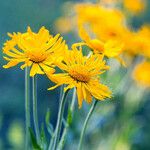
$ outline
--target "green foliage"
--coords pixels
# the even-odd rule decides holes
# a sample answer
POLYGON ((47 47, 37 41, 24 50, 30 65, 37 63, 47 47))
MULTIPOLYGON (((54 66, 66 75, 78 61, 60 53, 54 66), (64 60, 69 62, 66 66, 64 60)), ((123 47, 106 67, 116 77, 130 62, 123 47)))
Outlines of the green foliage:
POLYGON ((50 121, 50 114, 51 116, 49 108, 46 113, 45 119, 46 125, 48 125, 50 121))
POLYGON ((40 146, 38 144, 36 138, 32 129, 30 127, 29 129, 31 140, 32 146, 34 150, 42 150, 40 146))
POLYGON ((48 142, 47 141, 45 132, 44 128, 44 124, 42 124, 41 129, 40 140, 41 138, 41 144, 40 144, 43 150, 46 150, 48 146, 48 142))
POLYGON ((68 110, 67 123, 70 125, 72 122, 72 112, 70 108, 70 106, 68 110))
POLYGON ((51 136, 53 135, 54 128, 53 127, 51 123, 50 122, 50 110, 48 109, 46 114, 45 117, 46 126, 48 131, 51 136))

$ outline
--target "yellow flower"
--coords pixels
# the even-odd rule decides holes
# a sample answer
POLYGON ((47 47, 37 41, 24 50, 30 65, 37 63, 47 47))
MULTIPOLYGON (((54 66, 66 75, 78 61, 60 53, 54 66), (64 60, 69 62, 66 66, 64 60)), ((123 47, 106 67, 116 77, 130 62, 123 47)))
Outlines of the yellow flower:
POLYGON ((124 7, 130 11, 135 14, 139 13, 144 10, 145 6, 145 1, 143 0, 124 0, 124 7))
POLYGON ((100 3, 102 3, 104 5, 110 4, 114 4, 119 0, 101 0, 100 3))
POLYGON ((83 55, 80 46, 80 50, 74 49, 68 52, 65 56, 65 58, 62 63, 58 64, 58 66, 62 71, 63 69, 64 73, 60 73, 51 75, 52 74, 47 74, 50 80, 51 80, 56 83, 56 86, 49 88, 49 90, 51 90, 63 84, 69 85, 64 89, 67 90, 76 87, 77 91, 77 93, 79 108, 81 108, 83 100, 84 99, 87 103, 91 103, 92 99, 92 96, 99 100, 103 100, 106 98, 110 98, 111 93, 107 86, 104 85, 99 82, 99 75, 103 73, 104 71, 108 69, 108 66, 105 65, 105 61, 103 61, 103 56, 101 55, 92 55, 88 57, 83 55))
POLYGON ((48 71, 52 73, 56 70, 53 69, 54 63, 59 57, 61 53, 62 57, 65 49, 66 49, 65 40, 64 42, 62 38, 58 33, 54 38, 50 35, 48 30, 43 27, 37 32, 39 33, 35 33, 31 31, 30 27, 28 27, 27 32, 23 33, 19 33, 8 34, 11 38, 10 40, 5 43, 4 42, 3 53, 5 54, 4 59, 8 61, 8 64, 7 64, 2 67, 7 68, 9 68, 15 66, 20 63, 24 63, 21 65, 21 69, 25 68, 26 66, 31 67, 30 74, 30 76, 34 76, 36 74, 44 74, 45 71, 48 71))
POLYGON ((124 61, 118 56, 122 53, 123 49, 123 45, 120 41, 120 44, 118 41, 110 40, 106 42, 102 42, 101 40, 97 39, 91 39, 89 35, 87 33, 83 27, 80 27, 79 34, 81 38, 85 43, 77 43, 72 46, 75 47, 76 47, 80 45, 86 45, 92 49, 94 53, 98 54, 102 54, 107 57, 110 58, 115 58, 119 60, 119 62, 121 62, 125 67, 125 65, 124 61))
POLYGON ((150 40, 150 27, 146 25, 142 26, 139 30, 135 32, 133 32, 129 33, 131 34, 129 38, 126 39, 125 50, 128 53, 134 55, 142 55, 146 57, 150 58, 150 50, 149 52, 150 46, 149 42, 150 40))
POLYGON ((137 65, 133 72, 133 76, 134 80, 141 84, 145 86, 150 87, 150 62, 146 62, 148 61, 144 62, 140 63, 142 64, 137 65))
POLYGON ((135 34, 136 45, 138 46, 138 53, 139 53, 145 56, 146 57, 150 58, 150 50, 149 52, 150 48, 150 43, 149 45, 150 37, 150 26, 145 25, 143 26, 142 26, 140 30, 135 34))
POLYGON ((87 4, 80 4, 76 5, 75 9, 76 11, 78 25, 80 29, 80 27, 88 24, 93 33, 100 39, 106 41, 110 39, 117 40, 123 38, 126 33, 126 21, 124 16, 121 11, 118 10, 113 8, 107 8, 97 4, 85 3, 87 4))
POLYGON ((55 22, 55 27, 57 30, 58 31, 61 33, 65 34, 66 33, 70 32, 72 30, 73 26, 69 18, 70 17, 66 18, 68 17, 62 17, 58 18, 55 22))
POLYGON ((108 57, 108 58, 117 57, 121 54, 123 48, 123 44, 118 43, 117 41, 111 40, 110 40, 106 42, 102 42, 101 40, 97 39, 91 39, 90 37, 84 29, 85 28, 80 28, 80 36, 82 40, 84 40, 87 45, 96 53, 101 53, 108 57))

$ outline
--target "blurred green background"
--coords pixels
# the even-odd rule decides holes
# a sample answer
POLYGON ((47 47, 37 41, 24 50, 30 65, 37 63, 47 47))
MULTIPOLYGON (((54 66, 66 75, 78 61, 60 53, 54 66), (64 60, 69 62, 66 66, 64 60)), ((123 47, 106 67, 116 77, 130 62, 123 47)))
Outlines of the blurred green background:
MULTIPOLYGON (((149 90, 138 86, 133 82, 128 73, 128 69, 117 66, 114 69, 110 70, 108 74, 104 77, 104 82, 108 84, 114 93, 112 101, 107 100, 99 103, 95 113, 90 121, 84 143, 84 149, 87 150, 150 150, 150 97, 149 90)), ((2 57, 2 49, 0 61, 1 65, 0 74, 0 150, 24 150, 24 132, 25 128, 24 105, 24 72, 18 67, 14 67, 10 69, 3 69, 2 67, 5 63, 2 57)), ((19 31, 22 32, 26 31, 27 26, 31 26, 33 31, 37 31, 41 26, 45 26, 52 34, 56 34, 57 30, 54 23, 59 17, 63 16, 64 11, 62 8, 63 4, 72 1, 58 0, 0 0, 0 47, 2 48, 4 42, 8 39, 7 32, 15 32, 19 31)), ((57 114, 59 95, 59 88, 52 91, 47 91, 47 88, 53 84, 44 76, 38 75, 38 107, 39 119, 40 125, 44 120, 47 108, 50 108, 51 114, 51 123, 55 126, 57 114)), ((88 104, 84 104, 82 109, 79 110, 76 103, 76 110, 74 116, 74 120, 68 135, 67 141, 65 146, 65 150, 75 150, 78 142, 80 133, 85 116, 87 113, 89 108, 88 104)), ((131 25, 133 29, 137 29, 144 23, 148 23, 150 20, 150 12, 148 8, 143 14, 133 17, 131 21, 131 25)), ((70 46, 73 42, 80 41, 74 31, 67 34, 62 34, 64 38, 70 46)), ((73 8, 68 8, 65 13, 69 13, 68 10, 73 8)), ((71 92, 67 99, 71 99, 71 92)), ((149 3, 147 7, 150 8, 150 1, 149 3)), ((71 2, 79 2, 75 0, 71 2)), ((115 62, 111 62, 112 66, 115 62)), ((50 138, 48 134, 46 138, 50 138)))

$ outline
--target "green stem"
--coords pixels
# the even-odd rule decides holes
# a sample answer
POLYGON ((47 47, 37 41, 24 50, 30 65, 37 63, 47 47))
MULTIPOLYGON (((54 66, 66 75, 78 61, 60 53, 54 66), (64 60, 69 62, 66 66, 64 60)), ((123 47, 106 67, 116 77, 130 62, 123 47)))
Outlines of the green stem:
MULTIPOLYGON (((54 132, 51 136, 49 147, 49 150, 51 150, 54 143, 54 132)), ((62 85, 60 89, 59 101, 61 101, 64 89, 64 85, 62 85)))
POLYGON ((95 101, 94 102, 91 107, 88 113, 84 123, 80 137, 79 145, 78 146, 78 150, 81 150, 82 148, 82 144, 85 133, 88 123, 89 120, 95 108, 98 101, 97 100, 95 101))
POLYGON ((71 122, 68 122, 68 121, 70 118, 69 118, 71 114, 71 119, 72 121, 72 119, 74 108, 76 97, 76 90, 74 87, 73 94, 70 108, 68 109, 70 109, 68 113, 70 113, 70 115, 68 115, 67 120, 67 123, 63 131, 62 135, 58 148, 58 150, 62 150, 64 146, 65 142, 69 127, 71 122))
POLYGON ((38 121, 37 105, 37 79, 36 75, 35 75, 32 80, 32 85, 33 83, 32 87, 33 89, 32 93, 33 91, 33 115, 34 125, 36 136, 37 142, 40 143, 40 135, 38 121))
POLYGON ((52 136, 51 137, 51 138, 48 150, 51 150, 54 143, 54 132, 52 136))
POLYGON ((62 124, 62 120, 64 112, 65 105, 66 101, 66 97, 68 92, 68 89, 63 95, 60 103, 58 115, 57 122, 55 130, 55 131, 54 135, 55 133, 54 142, 53 150, 56 150, 57 148, 58 143, 60 135, 61 128, 62 124))
POLYGON ((76 88, 74 88, 73 93, 71 105, 71 108, 70 109, 72 113, 74 111, 74 107, 76 98, 76 88))
POLYGON ((30 91, 29 93, 30 89, 30 82, 29 69, 27 66, 25 69, 25 126, 26 124, 25 131, 25 150, 28 150, 29 148, 29 134, 30 120, 30 91))

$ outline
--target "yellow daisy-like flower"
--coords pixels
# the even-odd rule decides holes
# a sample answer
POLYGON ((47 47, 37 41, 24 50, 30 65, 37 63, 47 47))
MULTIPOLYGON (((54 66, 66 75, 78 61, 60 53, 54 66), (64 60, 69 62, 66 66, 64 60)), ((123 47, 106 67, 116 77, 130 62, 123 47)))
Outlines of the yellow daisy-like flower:
POLYGON ((136 82, 137 80, 137 83, 139 83, 147 87, 150 87, 150 62, 144 61, 146 62, 143 62, 136 66, 136 67, 133 72, 133 77, 136 82))
POLYGON ((108 87, 104 85, 99 82, 99 75, 109 68, 109 67, 105 65, 105 61, 103 61, 103 56, 101 55, 97 55, 95 54, 88 57, 83 55, 80 47, 80 50, 76 49, 74 49, 70 51, 65 55, 65 59, 59 64, 58 65, 59 68, 65 72, 51 75, 53 74, 47 74, 50 80, 51 80, 56 83, 56 86, 49 88, 49 90, 51 90, 63 84, 69 85, 64 89, 67 90, 76 87, 77 91, 77 93, 79 108, 81 108, 83 100, 84 99, 87 103, 91 103, 92 99, 92 96, 99 100, 103 100, 106 98, 110 98, 111 96, 111 92, 108 88, 108 87))
POLYGON ((9 68, 15 66, 20 63, 24 63, 25 64, 21 65, 21 69, 25 68, 26 67, 31 67, 30 74, 30 76, 34 76, 36 74, 44 74, 45 71, 48 71, 52 73, 55 71, 53 67, 56 60, 57 58, 57 61, 61 59, 59 56, 63 55, 67 46, 65 45, 65 41, 63 41, 63 39, 58 33, 56 36, 52 37, 52 35, 50 35, 48 30, 43 27, 36 33, 32 32, 32 30, 28 26, 27 32, 23 33, 17 32, 19 33, 8 34, 11 38, 10 40, 5 43, 4 42, 3 53, 5 54, 4 59, 8 61, 8 63, 2 67, 7 68, 9 68))
POLYGON ((85 28, 80 28, 80 36, 87 44, 95 53, 101 53, 108 57, 109 58, 116 57, 121 54, 123 48, 123 44, 121 44, 118 42, 111 40, 110 40, 107 42, 102 42, 101 40, 97 39, 91 39, 90 37, 84 29, 85 28))
POLYGON ((135 14, 139 13, 143 11, 145 7, 145 0, 124 0, 124 7, 130 11, 135 14))
POLYGON ((124 51, 128 53, 126 54, 132 55, 130 56, 142 55, 147 58, 150 58, 150 50, 149 52, 150 46, 149 42, 150 40, 150 26, 144 25, 140 28, 140 29, 134 32, 129 33, 131 34, 126 39, 124 50, 124 51))
POLYGON ((75 47, 76 47, 80 45, 86 45, 92 49, 94 53, 98 54, 102 54, 107 57, 110 58, 115 58, 120 61, 119 62, 125 66, 125 65, 124 61, 118 56, 123 52, 123 44, 120 42, 112 40, 110 40, 106 42, 104 42, 96 38, 95 39, 91 39, 89 35, 87 33, 83 27, 80 27, 79 34, 81 38, 85 43, 77 43, 72 46, 75 47))
POLYGON ((82 4, 77 4, 75 8, 77 18, 77 22, 79 27, 86 25, 89 25, 90 28, 95 35, 100 39, 104 41, 108 41, 110 39, 117 40, 121 40, 127 32, 126 23, 125 17, 122 12, 117 9, 106 7, 104 7, 98 4, 88 3, 84 3, 82 4))

